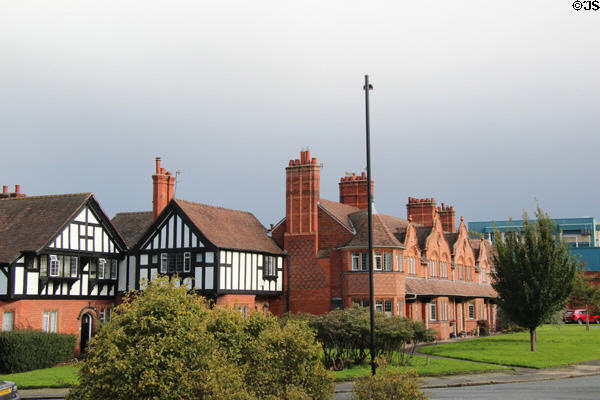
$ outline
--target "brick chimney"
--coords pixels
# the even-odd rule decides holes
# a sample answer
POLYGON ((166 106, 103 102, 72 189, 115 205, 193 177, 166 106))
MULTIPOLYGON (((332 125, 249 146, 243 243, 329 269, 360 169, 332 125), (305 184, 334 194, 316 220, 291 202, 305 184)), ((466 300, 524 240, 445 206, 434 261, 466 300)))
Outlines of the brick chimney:
POLYGON ((158 216, 174 196, 174 189, 175 177, 171 175, 172 174, 164 169, 166 168, 161 168, 161 161, 160 157, 156 157, 156 171, 154 175, 152 175, 153 183, 153 220, 157 218, 158 216))
POLYGON ((439 214, 442 225, 444 231, 454 233, 456 232, 456 224, 455 211, 453 206, 448 206, 444 204, 446 203, 441 203, 441 207, 438 207, 437 210, 438 214, 439 214))
MULTIPOLYGON (((363 172, 361 176, 356 175, 354 172, 352 176, 342 177, 339 184, 339 193, 340 203, 350 205, 362 209, 367 209, 368 203, 368 194, 367 189, 368 185, 366 172, 363 172)), ((373 188, 374 182, 371 180, 371 195, 373 195, 373 188)))
POLYGON ((20 185, 15 185, 15 191, 11 193, 11 192, 8 191, 8 187, 7 185, 3 185, 3 189, 1 194, 0 192, 0 199, 17 198, 21 198, 26 197, 26 194, 20 192, 20 185))
POLYGON ((415 223, 424 225, 425 226, 432 226, 434 218, 436 211, 436 202, 434 198, 423 198, 421 199, 409 197, 407 205, 407 219, 415 223))
POLYGON ((310 158, 310 151, 301 151, 300 159, 290 160, 287 168, 286 166, 286 233, 290 234, 307 233, 314 233, 318 232, 318 213, 317 204, 319 199, 320 185, 320 165, 318 165, 316 158, 310 158))

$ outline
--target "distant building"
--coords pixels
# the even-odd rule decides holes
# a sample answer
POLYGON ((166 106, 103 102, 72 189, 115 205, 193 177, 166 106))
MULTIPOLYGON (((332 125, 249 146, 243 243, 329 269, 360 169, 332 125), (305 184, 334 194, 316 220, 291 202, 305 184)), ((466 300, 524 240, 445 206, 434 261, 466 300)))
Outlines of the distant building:
MULTIPOLYGON (((586 271, 587 275, 594 276, 597 283, 600 283, 600 224, 592 217, 583 217, 581 218, 564 218, 552 219, 556 225, 556 234, 560 236, 566 243, 569 247, 570 251, 582 264, 586 271)), ((523 229, 523 220, 506 220, 502 221, 486 221, 468 222, 469 232, 474 232, 482 234, 484 238, 491 242, 493 239, 496 231, 500 234, 517 229, 523 229)))

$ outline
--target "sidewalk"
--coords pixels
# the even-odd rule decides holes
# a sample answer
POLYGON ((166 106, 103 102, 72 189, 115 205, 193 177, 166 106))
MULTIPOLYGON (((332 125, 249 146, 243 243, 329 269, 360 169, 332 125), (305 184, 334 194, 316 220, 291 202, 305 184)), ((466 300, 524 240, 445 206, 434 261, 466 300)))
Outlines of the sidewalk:
MULTIPOLYGON (((594 361, 561 367, 540 370, 528 368, 515 368, 515 370, 510 370, 499 372, 456 375, 433 377, 422 377, 423 388, 436 388, 499 384, 540 381, 600 375, 600 360, 594 361)), ((22 399, 63 399, 69 389, 32 389, 30 390, 19 390, 22 399)), ((335 399, 350 399, 352 390, 353 382, 340 382, 336 384, 336 394, 335 399)))

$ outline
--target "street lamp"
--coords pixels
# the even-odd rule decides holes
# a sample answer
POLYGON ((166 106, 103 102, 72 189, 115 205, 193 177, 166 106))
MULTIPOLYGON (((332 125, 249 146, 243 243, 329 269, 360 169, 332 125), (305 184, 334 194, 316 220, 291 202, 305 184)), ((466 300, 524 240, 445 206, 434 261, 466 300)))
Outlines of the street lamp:
POLYGON ((370 342, 371 364, 371 369, 372 375, 376 375, 375 352, 375 341, 374 318, 375 309, 374 300, 374 275, 373 252, 372 217, 372 205, 371 182, 370 148, 370 128, 369 105, 369 91, 373 89, 373 87, 369 82, 368 75, 365 75, 365 83, 363 89, 365 93, 366 133, 366 147, 367 169, 367 192, 368 214, 368 223, 369 279, 370 309, 370 342))

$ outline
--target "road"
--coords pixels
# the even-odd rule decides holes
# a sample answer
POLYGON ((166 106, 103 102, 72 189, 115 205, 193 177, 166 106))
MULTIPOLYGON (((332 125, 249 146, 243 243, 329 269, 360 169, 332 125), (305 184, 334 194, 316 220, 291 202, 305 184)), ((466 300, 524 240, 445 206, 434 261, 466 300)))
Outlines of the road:
POLYGON ((600 377, 594 376, 576 378, 506 384, 476 386, 453 388, 427 389, 430 394, 430 400, 468 400, 472 399, 501 400, 520 400, 524 399, 531 400, 596 400, 600 399, 600 377))

